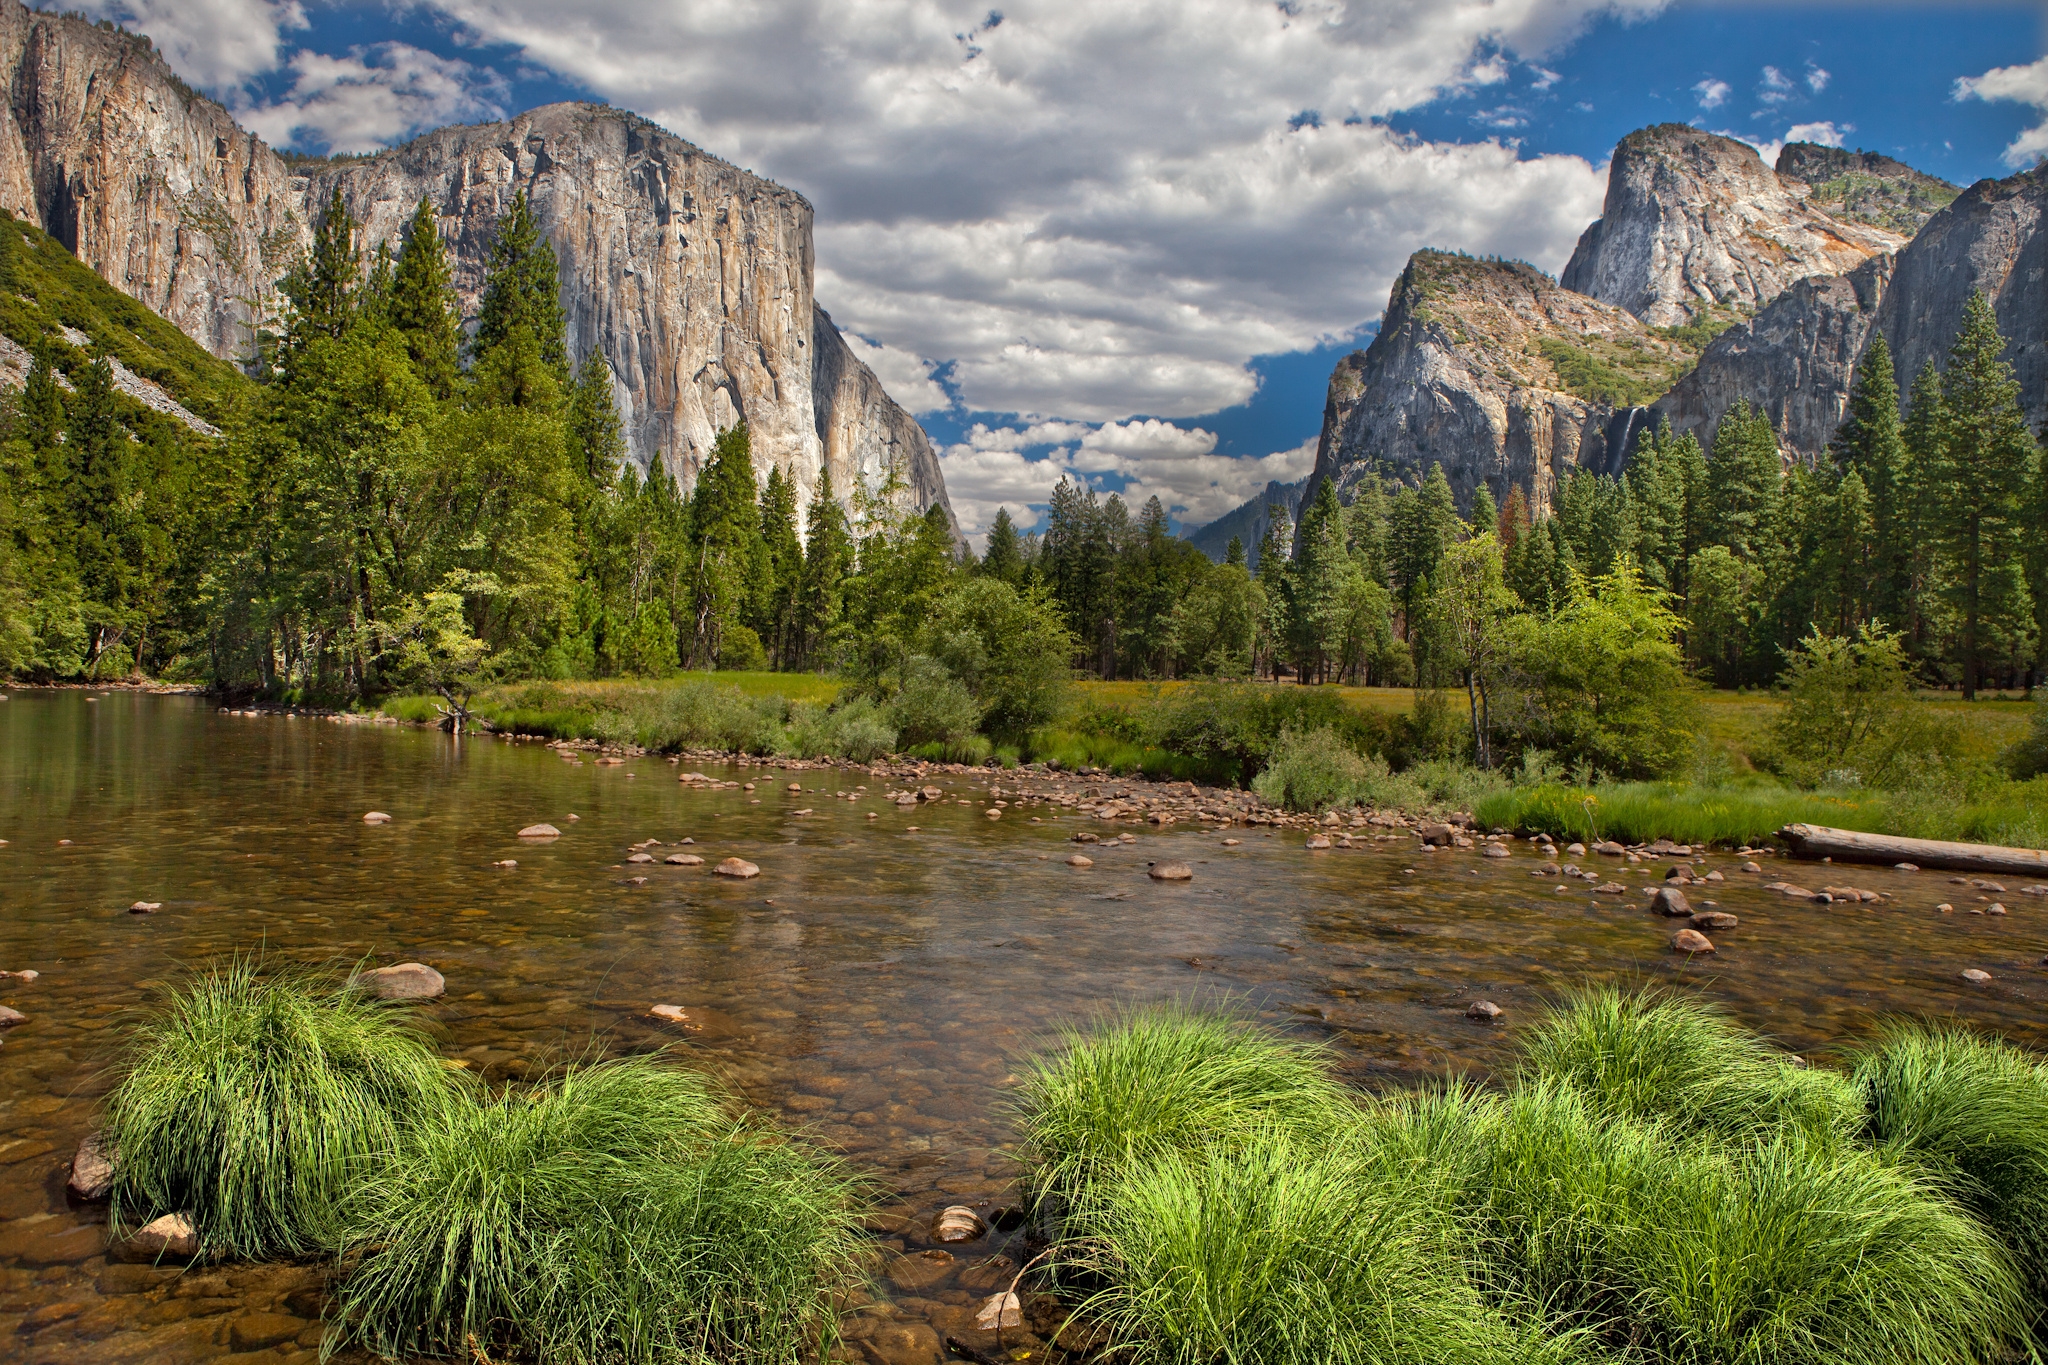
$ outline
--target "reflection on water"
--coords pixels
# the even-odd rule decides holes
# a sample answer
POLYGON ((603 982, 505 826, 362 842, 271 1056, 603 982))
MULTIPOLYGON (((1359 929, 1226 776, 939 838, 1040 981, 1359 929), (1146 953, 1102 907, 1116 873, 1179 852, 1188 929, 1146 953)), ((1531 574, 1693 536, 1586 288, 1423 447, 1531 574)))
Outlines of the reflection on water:
MULTIPOLYGON (((0 1050, 0 1342, 49 1362, 310 1357, 318 1336, 311 1270, 231 1266, 177 1278, 104 1260, 93 1213, 65 1207, 63 1163, 88 1126, 122 1012, 180 964, 257 947, 274 959, 428 961, 447 975, 448 996, 421 1009, 451 1053, 493 1079, 524 1076, 601 1038, 617 1050, 672 1044, 869 1170, 885 1193, 884 1246, 916 1251, 939 1208, 1009 1199, 1005 1099, 1014 1058, 1054 1028, 1114 1004, 1180 996, 1230 997, 1293 1032, 1330 1040, 1339 1066, 1365 1084, 1498 1065, 1547 992, 1588 979, 1686 979, 1798 1050, 1819 1050, 1890 1012, 1952 1014, 2039 1043, 2047 901, 2005 893, 2006 917, 1968 913, 1984 894, 1930 873, 1829 869, 1829 877, 1887 893, 1886 905, 1817 907, 1773 897, 1728 854, 1706 859, 1731 879, 1706 895, 1741 918, 1712 959, 1681 961, 1635 891, 1662 878, 1666 862, 1626 867, 1627 903, 1533 876, 1537 857, 1417 852, 1408 841, 1311 854, 1296 835, 1141 831, 1135 845, 1092 847, 1093 869, 1067 867, 1065 837, 1086 818, 1033 806, 987 821, 981 801, 896 808, 865 772, 693 769, 760 782, 758 789, 691 790, 657 757, 614 766, 570 761, 537 745, 299 718, 228 716, 193 698, 15 692, 0 713, 0 968, 41 972, 35 983, 0 982, 0 1000, 30 1016, 0 1050), (705 867, 626 864, 634 843, 688 839, 705 867), (685 1034, 645 1018, 654 1003, 681 1004, 703 1027, 685 1034), (1194 866, 1192 884, 1152 883, 1144 864, 1169 856, 1194 866), (758 879, 727 883, 707 869, 729 853, 759 864, 758 879), (1501 1027, 1474 1025, 1462 1011, 1480 997, 1506 1008, 1501 1027), (543 820, 565 831, 552 843, 521 843, 515 831, 543 820), (1993 973, 1985 987, 1959 979, 1972 966, 1993 973)), ((892 1286, 900 1316, 949 1330, 990 1288, 977 1262, 1003 1248, 998 1233, 930 1283, 892 1286)), ((976 790, 970 778, 942 777, 949 798, 976 790)))

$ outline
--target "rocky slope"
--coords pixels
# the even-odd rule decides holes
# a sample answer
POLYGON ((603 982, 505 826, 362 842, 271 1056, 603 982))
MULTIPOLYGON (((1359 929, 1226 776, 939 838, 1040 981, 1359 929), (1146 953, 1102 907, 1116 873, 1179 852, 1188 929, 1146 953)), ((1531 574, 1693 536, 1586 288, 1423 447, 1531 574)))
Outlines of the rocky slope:
POLYGON ((1960 188, 1878 153, 1797 142, 1784 145, 1774 166, 1780 180, 1805 185, 1807 203, 1839 219, 1864 223, 1911 239, 1933 215, 1956 199, 1960 188))
POLYGON ((373 158, 296 169, 177 79, 144 38, 0 1, 0 56, 14 95, 0 116, 0 206, 42 224, 112 284, 161 313, 218 356, 246 354, 252 325, 336 184, 366 228, 367 245, 393 240, 421 197, 436 204, 465 313, 473 313, 496 221, 523 188, 557 249, 572 352, 578 360, 594 348, 609 361, 633 459, 644 466, 658 461, 688 484, 721 427, 746 419, 761 469, 780 464, 807 495, 827 461, 842 497, 892 456, 902 461, 902 502, 913 511, 946 499, 936 457, 916 424, 842 345, 819 369, 820 339, 838 340, 812 298, 811 206, 799 195, 732 166, 630 114, 597 106, 551 105, 502 123, 443 129, 373 158))
POLYGON ((1665 124, 1632 132, 1615 148, 1603 214, 1582 236, 1560 280, 1564 287, 1621 308, 1655 326, 1677 326, 1716 306, 1746 311, 1767 303, 1795 281, 1814 275, 1843 275, 1873 255, 1898 250, 1906 238, 1868 223, 1837 218, 1808 203, 1805 183, 1782 179, 1746 144, 1680 124, 1665 124))
POLYGON ((1664 391, 1693 358, 1682 344, 1656 334, 1627 312, 1567 290, 1529 265, 1424 251, 1413 256, 1395 288, 1375 343, 1341 360, 1332 376, 1311 491, 1326 477, 1335 480, 1344 499, 1369 474, 1415 484, 1441 462, 1462 507, 1483 482, 1498 500, 1519 485, 1534 511, 1548 510, 1558 478, 1569 468, 1618 469, 1633 427, 1641 425, 1636 404, 1664 391))
POLYGON ((1280 506, 1290 521, 1298 521, 1302 498, 1309 482, 1307 478, 1289 483, 1269 481, 1264 489, 1228 513, 1187 533, 1185 537, 1211 559, 1220 562, 1225 559, 1231 539, 1236 537, 1245 549, 1248 567, 1256 570, 1259 545, 1271 520, 1270 507, 1280 506))
POLYGON ((1993 302, 2021 388, 2030 424, 2039 429, 2048 415, 2048 234, 2048 170, 2038 169, 2004 179, 1980 181, 1933 216, 1897 258, 1876 257, 1843 279, 1802 281, 1750 321, 1725 333, 1706 350, 1697 368, 1656 404, 1679 430, 1694 430, 1709 444, 1720 416, 1740 398, 1770 411, 1789 454, 1810 461, 1819 457, 1844 413, 1857 364, 1871 336, 1882 332, 1892 353, 1903 396, 1922 364, 1941 360, 1960 328, 1964 305, 1972 293, 1981 291, 1993 302))

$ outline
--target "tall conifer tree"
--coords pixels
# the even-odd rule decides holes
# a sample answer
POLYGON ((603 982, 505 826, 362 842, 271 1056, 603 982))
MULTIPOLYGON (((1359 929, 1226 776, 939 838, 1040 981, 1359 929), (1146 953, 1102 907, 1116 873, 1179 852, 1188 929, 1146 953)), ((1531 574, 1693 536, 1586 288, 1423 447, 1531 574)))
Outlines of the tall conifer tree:
POLYGON ((403 335, 416 372, 440 400, 451 398, 459 371, 460 331, 447 256, 430 200, 422 198, 409 222, 406 237, 394 268, 385 309, 386 319, 403 335))
POLYGON ((510 339, 515 330, 524 329, 538 345, 540 359, 565 385, 568 380, 568 364, 556 256, 552 245, 541 231, 524 189, 518 192, 493 245, 472 348, 479 356, 510 339))

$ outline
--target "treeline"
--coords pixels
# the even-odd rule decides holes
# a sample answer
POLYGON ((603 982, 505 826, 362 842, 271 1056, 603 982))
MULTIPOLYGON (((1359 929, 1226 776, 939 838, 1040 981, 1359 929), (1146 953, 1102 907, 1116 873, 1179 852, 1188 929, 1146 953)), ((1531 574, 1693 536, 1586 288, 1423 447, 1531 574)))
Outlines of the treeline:
MULTIPOLYGON (((850 517, 825 477, 800 517, 795 487, 779 468, 758 479, 744 426, 722 432, 688 497, 660 466, 645 478, 626 459, 606 363, 595 355, 571 371, 553 251, 520 196, 494 244, 475 328, 465 341, 432 208, 422 202, 397 250, 367 252, 338 193, 317 228, 313 249, 281 283, 285 315, 259 348, 253 383, 233 380, 218 440, 197 436, 112 392, 108 357, 73 356, 61 340, 42 347, 21 398, 0 402, 5 458, 0 494, 0 666, 17 677, 184 676, 239 691, 340 702, 414 689, 441 691, 456 703, 489 677, 569 678, 659 674, 687 668, 833 668, 887 689, 944 653, 955 700, 1011 647, 962 645, 974 632, 938 603, 959 578, 954 541, 943 511, 902 516, 894 483, 852 490, 850 517)), ((961 609, 1007 641, 1036 642, 1034 622, 1058 629, 1040 600, 994 584, 961 609)))

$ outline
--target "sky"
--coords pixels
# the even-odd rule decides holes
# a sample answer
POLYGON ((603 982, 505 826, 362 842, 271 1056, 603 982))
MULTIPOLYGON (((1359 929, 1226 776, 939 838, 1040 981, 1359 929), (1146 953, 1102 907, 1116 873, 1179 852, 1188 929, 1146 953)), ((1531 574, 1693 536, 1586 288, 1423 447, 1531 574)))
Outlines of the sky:
POLYGON ((802 192, 816 207, 817 296, 859 353, 934 437, 962 529, 978 537, 1001 505, 1030 530, 1058 478, 1072 476, 1136 502, 1156 494, 1183 528, 1215 518, 1265 486, 1309 473, 1331 366, 1370 338, 1407 256, 1425 245, 1524 259, 1555 275, 1600 209, 1610 148, 1635 127, 1675 120, 1749 140, 1769 159, 1787 139, 1877 150, 1960 184, 2029 167, 2048 152, 2048 70, 2041 3, 1767 3, 1762 0, 1116 0, 587 0, 85 0, 84 10, 152 36, 173 66, 275 146, 311 152, 375 150, 441 124, 491 120, 558 99, 600 100, 636 111, 718 155, 802 192))

